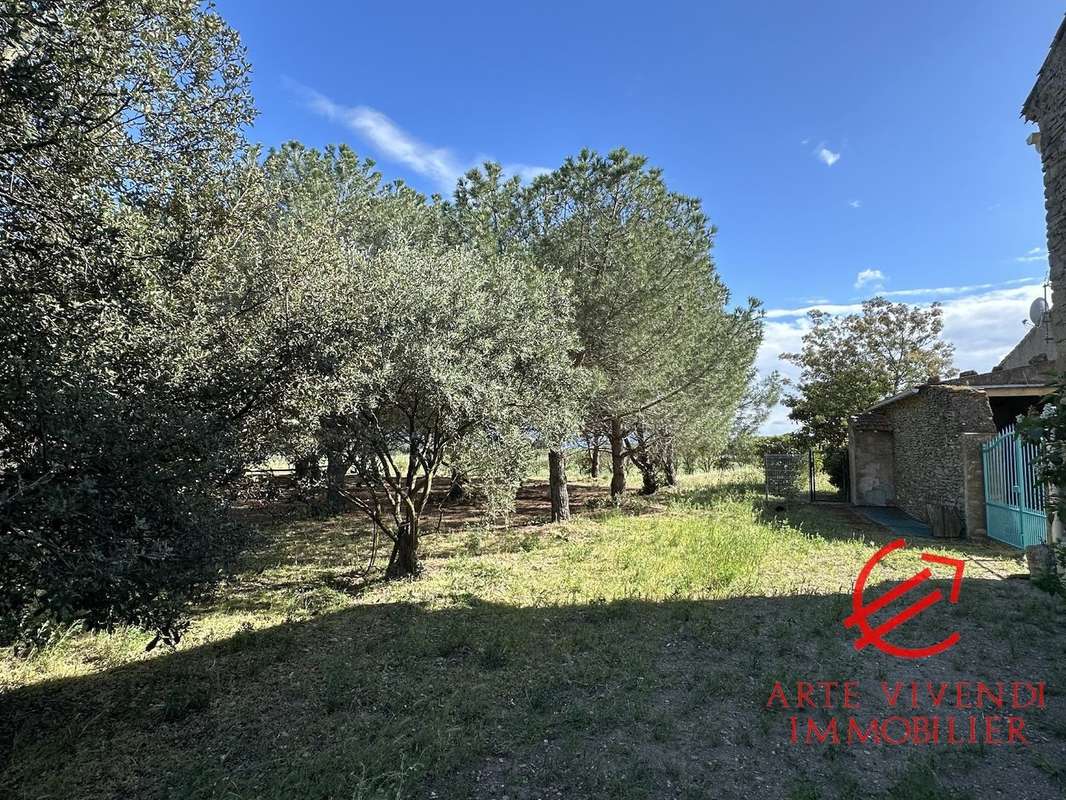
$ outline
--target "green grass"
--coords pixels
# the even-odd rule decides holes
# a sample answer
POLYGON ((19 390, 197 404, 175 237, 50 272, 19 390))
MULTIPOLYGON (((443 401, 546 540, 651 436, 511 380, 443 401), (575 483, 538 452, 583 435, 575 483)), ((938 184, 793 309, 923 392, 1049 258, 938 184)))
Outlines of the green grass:
MULTIPOLYGON (((965 601, 907 632, 918 638, 938 635, 938 625, 964 629, 964 638, 952 655, 924 668, 850 647, 851 634, 842 628, 856 572, 886 536, 839 508, 792 503, 780 513, 762 503, 755 471, 692 475, 678 491, 653 499, 629 498, 621 510, 584 511, 567 526, 492 527, 464 517, 425 539, 425 574, 419 579, 388 584, 361 574, 368 557, 366 531, 357 517, 277 521, 266 526, 266 543, 209 606, 198 610, 188 635, 175 651, 143 653, 148 636, 132 629, 109 635, 75 635, 26 661, 6 653, 0 661, 4 713, 0 720, 0 797, 142 798, 703 797, 961 797, 991 779, 992 767, 935 753, 918 762, 907 751, 834 751, 788 746, 784 717, 763 707, 773 681, 837 677, 888 679, 1020 675, 1046 679, 1061 693, 1065 645, 1060 599, 994 576, 1019 569, 1012 553, 955 546, 936 549, 973 558, 982 571, 966 580, 965 601)), ((1042 792, 1059 786, 1034 752, 1002 754, 994 778, 1042 792)), ((1063 709, 1041 719, 1052 764, 1063 746, 1063 709)), ((919 568, 916 547, 892 557, 881 577, 903 579, 919 568)))

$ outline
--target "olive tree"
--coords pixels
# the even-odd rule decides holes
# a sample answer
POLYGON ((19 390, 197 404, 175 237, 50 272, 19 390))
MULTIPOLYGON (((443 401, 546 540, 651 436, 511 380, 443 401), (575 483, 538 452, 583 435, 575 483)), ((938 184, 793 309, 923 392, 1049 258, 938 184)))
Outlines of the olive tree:
POLYGON ((351 467, 352 478, 342 491, 392 544, 386 575, 397 578, 417 573, 421 524, 436 478, 445 464, 457 464, 492 490, 513 489, 525 471, 536 439, 555 424, 571 374, 568 299, 530 266, 507 256, 488 260, 474 250, 400 247, 357 258, 350 293, 345 298, 355 314, 346 357, 338 360, 334 386, 338 389, 326 394, 336 402, 324 406, 321 414, 351 467))
POLYGON ((221 514, 223 485, 262 453, 256 432, 270 427, 291 377, 303 371, 310 338, 300 333, 257 255, 268 206, 256 161, 241 132, 253 118, 246 62, 238 38, 212 9, 192 0, 40 3, 16 0, 5 7, 0 70, 0 410, 0 640, 19 634, 36 640, 74 621, 105 628, 130 622, 154 629, 171 641, 181 634, 183 607, 214 571, 209 564, 232 530, 221 514))
MULTIPOLYGON (((516 175, 508 178, 499 164, 488 162, 478 169, 473 169, 459 179, 453 199, 442 207, 447 242, 473 247, 488 258, 507 253, 536 264, 537 269, 560 290, 566 290, 571 284, 556 265, 543 259, 532 233, 532 194, 529 187, 524 187, 516 175)), ((566 444, 580 423, 581 411, 587 402, 591 386, 588 373, 574 359, 577 350, 570 354, 572 361, 571 380, 565 391, 566 403, 559 406, 568 413, 559 415, 540 443, 548 452, 550 509, 552 522, 565 522, 571 517, 566 471, 566 444)))

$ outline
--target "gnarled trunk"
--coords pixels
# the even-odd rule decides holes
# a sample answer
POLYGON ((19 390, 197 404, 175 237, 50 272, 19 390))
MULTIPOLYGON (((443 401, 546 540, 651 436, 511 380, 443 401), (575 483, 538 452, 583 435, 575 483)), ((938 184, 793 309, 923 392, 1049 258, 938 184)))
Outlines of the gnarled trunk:
POLYGON ((599 470, 600 450, 598 442, 591 444, 590 453, 590 477, 594 479, 599 477, 599 470))
POLYGON ((619 503, 626 487, 624 437, 620 419, 611 419, 610 441, 612 476, 610 487, 612 501, 619 503))
POLYGON ((651 495, 656 493, 660 487, 660 476, 657 469, 653 465, 648 467, 640 466, 642 478, 642 483, 641 494, 646 495, 651 495))
POLYGON ((417 522, 409 522, 402 523, 397 532, 396 538, 386 571, 386 579, 394 579, 417 575, 421 571, 417 553, 419 543, 418 528, 417 522))
POLYGON ((456 503, 465 501, 468 496, 468 475, 463 471, 452 467, 451 479, 449 491, 446 500, 451 503, 456 503))
POLYGON ((331 450, 327 452, 327 498, 327 507, 334 512, 342 509, 344 505, 342 494, 345 480, 350 464, 339 451, 331 450))
POLYGON ((667 485, 672 486, 677 486, 677 468, 676 461, 672 452, 667 458, 664 465, 664 472, 667 485))
POLYGON ((664 448, 664 473, 666 484, 670 486, 677 486, 677 459, 672 437, 668 433, 664 448))
POLYGON ((570 511, 566 470, 566 461, 565 452, 561 449, 550 449, 548 453, 549 469, 549 485, 551 505, 551 522, 564 522, 570 519, 570 511))

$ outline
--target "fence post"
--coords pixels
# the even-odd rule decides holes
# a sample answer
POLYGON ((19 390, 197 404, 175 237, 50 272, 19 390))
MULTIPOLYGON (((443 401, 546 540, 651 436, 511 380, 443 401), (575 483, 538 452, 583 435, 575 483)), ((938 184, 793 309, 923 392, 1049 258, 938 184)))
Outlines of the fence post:
POLYGON ((808 454, 808 465, 809 487, 809 501, 814 504, 816 495, 815 488, 815 471, 813 449, 809 449, 808 454))
POLYGON ((1021 441, 1020 437, 1013 430, 1010 437, 1014 449, 1015 467, 1015 478, 1016 482, 1014 494, 1017 506, 1019 539, 1024 547, 1025 517, 1024 518, 1025 505, 1025 472, 1021 441))
POLYGON ((960 448, 963 466, 964 507, 964 518, 967 539, 985 539, 987 535, 986 500, 987 490, 987 477, 984 461, 984 444, 989 435, 985 433, 966 432, 960 435, 960 448))

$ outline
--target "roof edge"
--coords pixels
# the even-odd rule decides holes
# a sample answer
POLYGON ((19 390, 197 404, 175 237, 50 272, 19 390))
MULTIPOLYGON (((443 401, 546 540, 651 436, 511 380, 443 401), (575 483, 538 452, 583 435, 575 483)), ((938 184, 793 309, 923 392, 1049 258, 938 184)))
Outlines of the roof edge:
POLYGON ((1038 122, 1037 115, 1039 110, 1036 106, 1036 95, 1043 75, 1055 50, 1066 35, 1066 16, 1064 16, 1049 48, 1048 52, 1037 73, 1036 79, 1032 88, 1028 94, 1021 110, 1021 116, 1030 122, 1038 122))

